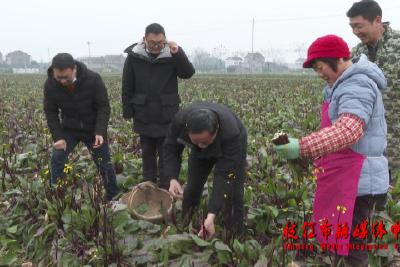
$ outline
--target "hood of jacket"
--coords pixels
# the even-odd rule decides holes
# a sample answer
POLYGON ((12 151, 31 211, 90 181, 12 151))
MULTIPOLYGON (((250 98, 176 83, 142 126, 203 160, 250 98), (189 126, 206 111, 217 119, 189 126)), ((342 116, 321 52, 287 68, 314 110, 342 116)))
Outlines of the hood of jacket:
POLYGON ((124 52, 135 57, 140 58, 144 60, 153 61, 165 58, 171 58, 172 56, 170 49, 168 45, 163 49, 161 51, 156 58, 153 59, 148 53, 146 50, 145 43, 143 41, 132 44, 124 50, 124 52))
POLYGON ((366 55, 362 54, 353 60, 354 64, 344 71, 340 77, 336 81, 332 87, 333 90, 335 88, 344 81, 357 74, 362 74, 367 76, 376 83, 377 87, 381 91, 385 90, 387 86, 387 81, 382 71, 376 64, 369 61, 366 55))

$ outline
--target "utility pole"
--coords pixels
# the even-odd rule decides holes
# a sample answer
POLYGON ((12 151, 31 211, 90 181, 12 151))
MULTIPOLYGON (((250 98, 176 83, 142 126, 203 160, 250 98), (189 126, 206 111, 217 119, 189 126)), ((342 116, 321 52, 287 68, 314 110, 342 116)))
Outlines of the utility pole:
POLYGON ((251 51, 253 55, 254 52, 254 27, 255 21, 253 17, 252 22, 252 50, 251 51))
POLYGON ((249 63, 250 71, 251 72, 253 72, 254 62, 255 58, 254 57, 254 27, 255 21, 253 17, 252 22, 252 43, 250 59, 249 63))
POLYGON ((50 53, 50 49, 49 47, 47 51, 48 53, 48 61, 50 65, 51 63, 50 53))
POLYGON ((90 43, 91 45, 90 41, 87 41, 88 49, 88 66, 90 64, 91 56, 90 43))

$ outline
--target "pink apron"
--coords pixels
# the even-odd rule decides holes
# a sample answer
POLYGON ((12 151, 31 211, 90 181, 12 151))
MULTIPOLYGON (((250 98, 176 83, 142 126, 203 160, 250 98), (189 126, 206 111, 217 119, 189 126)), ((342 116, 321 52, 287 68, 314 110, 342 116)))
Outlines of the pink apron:
MULTIPOLYGON (((349 240, 351 235, 353 213, 355 201, 357 195, 359 178, 365 156, 355 152, 349 147, 340 151, 326 155, 318 159, 314 162, 316 169, 317 185, 313 208, 313 217, 315 224, 315 230, 317 239, 321 246, 325 244, 331 245, 329 251, 336 251, 337 254, 347 256, 349 240), (347 225, 348 231, 348 236, 339 238, 335 235, 340 224, 347 225), (325 232, 325 236, 320 226, 324 225, 324 222, 330 225, 331 232, 329 236, 325 232)), ((329 116, 329 101, 323 101, 321 112, 321 129, 332 125, 329 116)))

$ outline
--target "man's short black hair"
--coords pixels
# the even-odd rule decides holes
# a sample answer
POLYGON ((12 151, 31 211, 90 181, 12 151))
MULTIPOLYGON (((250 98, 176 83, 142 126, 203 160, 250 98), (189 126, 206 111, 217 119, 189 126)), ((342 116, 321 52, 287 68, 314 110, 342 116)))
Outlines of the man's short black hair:
POLYGON ((218 118, 216 114, 216 113, 211 110, 207 109, 199 109, 191 112, 188 116, 186 120, 186 126, 189 133, 198 134, 204 132, 202 131, 207 131, 211 134, 215 134, 218 128, 218 118))
POLYGON ((75 66, 75 61, 71 54, 67 53, 60 53, 53 57, 52 62, 52 68, 54 68, 62 70, 69 68, 74 68, 75 66))
POLYGON ((145 30, 145 36, 147 36, 152 33, 153 34, 163 34, 165 37, 165 32, 163 27, 159 24, 157 23, 153 23, 149 25, 148 25, 145 30))
POLYGON ((382 10, 378 3, 376 1, 372 0, 361 0, 363 1, 356 2, 353 4, 351 8, 347 11, 346 15, 350 18, 358 16, 362 16, 365 19, 371 22, 373 22, 377 16, 383 17, 382 16, 382 10))

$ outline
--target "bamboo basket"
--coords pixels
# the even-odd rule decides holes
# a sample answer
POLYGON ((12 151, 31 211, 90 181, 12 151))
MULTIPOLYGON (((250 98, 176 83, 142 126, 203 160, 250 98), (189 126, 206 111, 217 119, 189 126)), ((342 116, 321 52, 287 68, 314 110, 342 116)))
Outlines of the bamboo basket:
POLYGON ((134 187, 131 191, 121 196, 120 202, 127 205, 129 210, 134 218, 148 221, 154 223, 159 223, 171 215, 173 207, 173 198, 167 190, 159 188, 157 185, 151 182, 147 181, 148 182, 143 182, 134 187), (145 208, 143 211, 143 207, 145 208))

